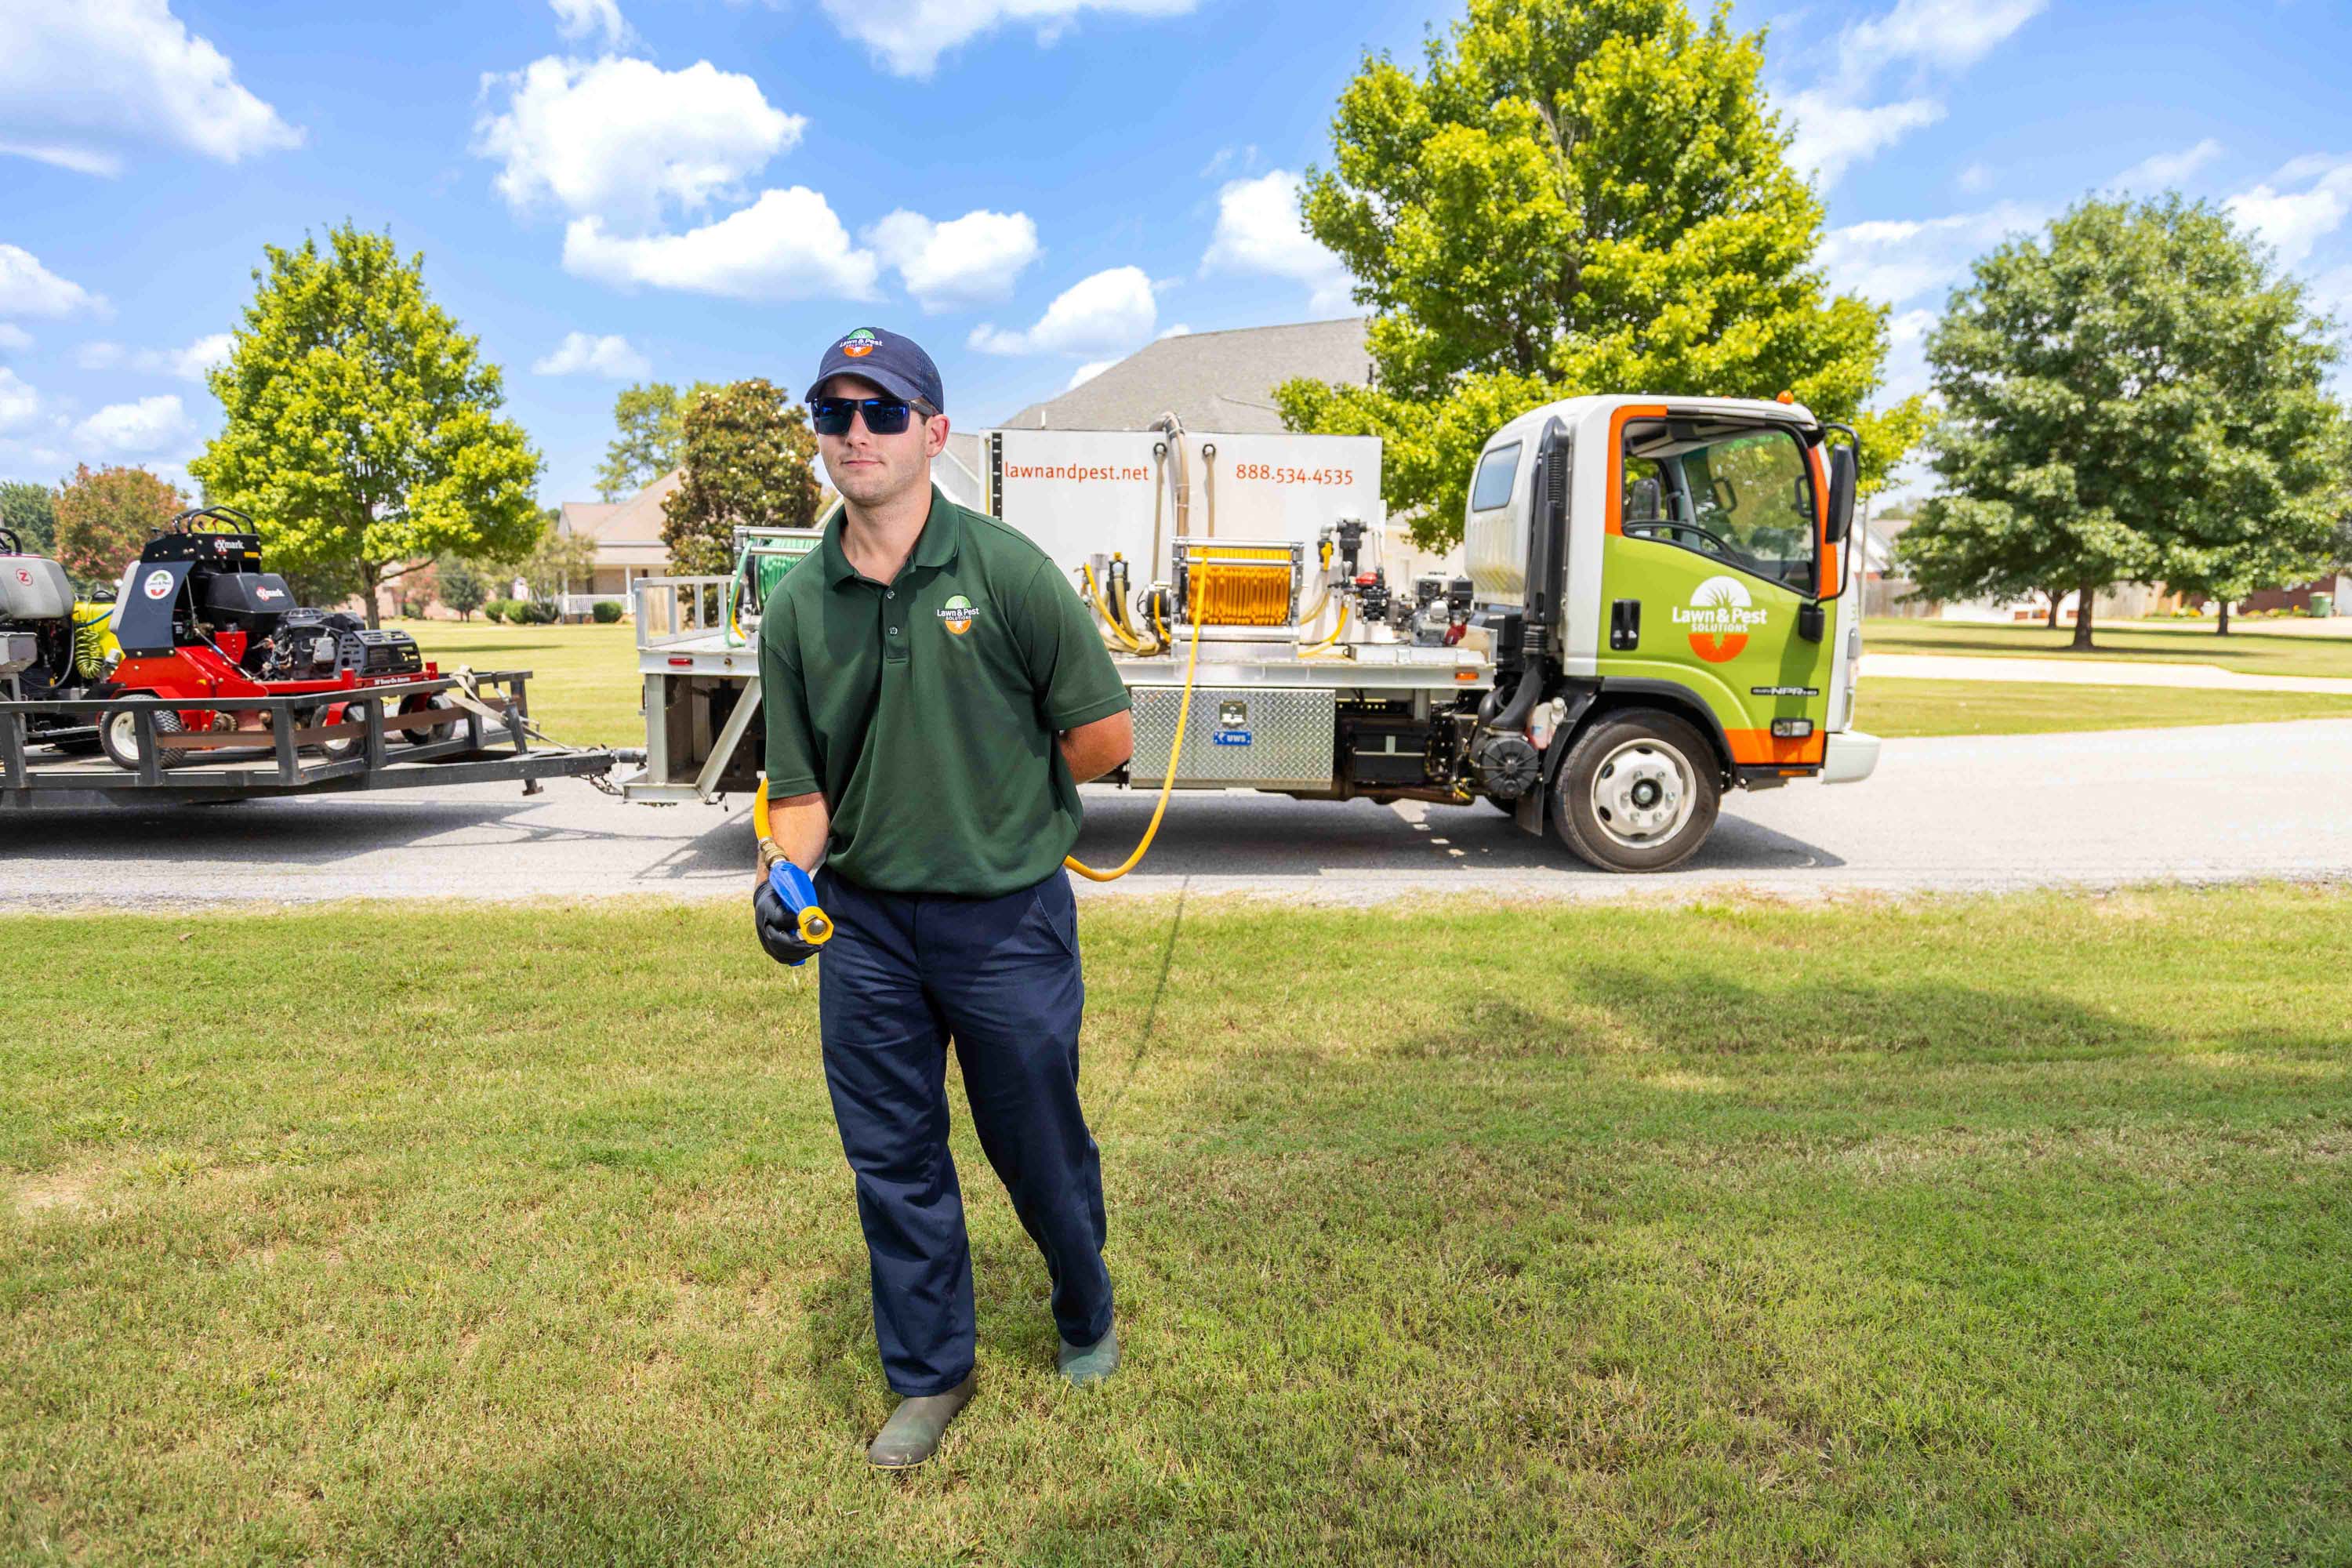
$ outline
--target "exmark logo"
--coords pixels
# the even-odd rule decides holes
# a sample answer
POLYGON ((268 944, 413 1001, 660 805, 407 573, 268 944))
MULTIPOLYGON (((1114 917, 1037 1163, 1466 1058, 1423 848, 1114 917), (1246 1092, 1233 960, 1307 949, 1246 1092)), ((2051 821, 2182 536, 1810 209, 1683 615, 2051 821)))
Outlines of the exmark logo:
POLYGON ((965 634, 976 615, 976 610, 968 598, 961 594, 950 597, 937 613, 950 633, 959 637, 965 634))
POLYGON ((1706 580, 1694 591, 1689 606, 1673 608, 1672 621, 1685 629, 1694 653, 1709 663, 1724 663, 1738 656, 1747 647, 1750 628, 1761 626, 1769 618, 1769 611, 1753 607, 1747 587, 1733 577, 1719 575, 1706 580))
POLYGON ((158 570, 150 574, 142 582, 142 591, 145 596, 151 599, 160 600, 169 595, 173 588, 172 574, 164 570, 158 570))

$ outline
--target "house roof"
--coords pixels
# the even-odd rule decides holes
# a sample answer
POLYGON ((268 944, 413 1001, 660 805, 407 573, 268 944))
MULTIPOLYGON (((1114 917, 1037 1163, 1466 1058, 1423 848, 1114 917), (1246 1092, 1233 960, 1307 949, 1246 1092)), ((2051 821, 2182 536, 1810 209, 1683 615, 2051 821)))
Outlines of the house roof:
POLYGON ((1285 381, 1301 377, 1350 384, 1369 384, 1372 374, 1364 318, 1186 334, 1154 342, 1056 397, 1030 405, 1001 424, 1002 429, 1147 430, 1171 411, 1190 428, 1235 433, 1279 433, 1284 427, 1274 405, 1273 390, 1285 381))
POLYGON ((662 537, 664 517, 662 502, 682 481, 682 469, 673 469, 620 502, 563 502, 560 510, 559 531, 595 542, 595 563, 601 566, 667 566, 669 553, 662 537))

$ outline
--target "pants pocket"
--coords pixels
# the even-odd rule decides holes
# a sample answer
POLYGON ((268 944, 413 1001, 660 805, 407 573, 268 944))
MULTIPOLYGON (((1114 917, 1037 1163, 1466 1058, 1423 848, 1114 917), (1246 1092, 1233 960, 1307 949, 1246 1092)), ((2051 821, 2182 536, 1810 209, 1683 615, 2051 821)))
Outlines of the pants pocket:
POLYGON ((1032 890, 1031 906, 1024 924, 1043 948, 1049 947, 1074 960, 1078 956, 1076 926, 1075 900, 1065 875, 1055 875, 1043 880, 1032 890))

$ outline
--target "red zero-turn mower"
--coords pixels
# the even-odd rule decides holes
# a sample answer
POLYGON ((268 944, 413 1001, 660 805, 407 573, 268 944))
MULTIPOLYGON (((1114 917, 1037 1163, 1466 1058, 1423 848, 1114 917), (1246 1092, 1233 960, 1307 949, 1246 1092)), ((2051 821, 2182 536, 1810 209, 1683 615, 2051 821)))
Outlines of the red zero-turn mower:
MULTIPOLYGON (((215 505, 181 514, 152 539, 121 580, 113 626, 123 655, 98 696, 159 696, 180 705, 154 716, 157 733, 256 731, 256 745, 268 745, 268 714, 258 710, 222 710, 206 706, 211 698, 317 695, 320 703, 299 716, 305 727, 373 720, 377 706, 362 695, 369 688, 438 675, 437 666, 424 664, 414 638, 403 631, 368 630, 356 616, 297 607, 282 577, 261 570, 259 543, 248 514, 215 505)), ((126 770, 139 766, 135 712, 122 705, 107 710, 100 727, 100 741, 109 759, 126 770)), ((319 749, 340 761, 363 748, 363 736, 354 732, 325 742, 319 749)), ((416 744, 446 739, 456 731, 454 711, 449 722, 402 731, 416 744)), ((192 755, 187 750, 158 748, 159 765, 172 766, 192 755)), ((402 710, 447 706, 445 700, 411 695, 402 710)))

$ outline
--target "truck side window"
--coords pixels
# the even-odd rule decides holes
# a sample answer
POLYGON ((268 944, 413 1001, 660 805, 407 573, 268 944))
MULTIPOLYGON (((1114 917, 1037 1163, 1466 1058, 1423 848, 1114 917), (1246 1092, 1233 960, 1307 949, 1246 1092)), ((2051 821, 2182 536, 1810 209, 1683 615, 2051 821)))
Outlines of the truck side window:
POLYGON ((1817 581, 1818 516, 1812 478, 1801 443, 1788 430, 1673 420, 1628 424, 1625 439, 1623 528, 1627 534, 1690 549, 1798 591, 1811 594, 1817 581), (1664 506, 1650 506, 1651 494, 1661 495, 1664 506))
POLYGON ((1495 510, 1509 505, 1521 444, 1514 442, 1492 449, 1481 459, 1475 480, 1470 510, 1475 511, 1495 510))

